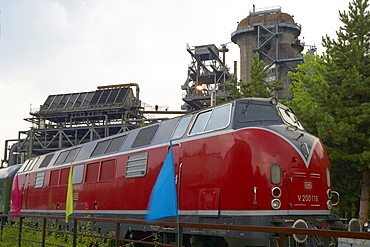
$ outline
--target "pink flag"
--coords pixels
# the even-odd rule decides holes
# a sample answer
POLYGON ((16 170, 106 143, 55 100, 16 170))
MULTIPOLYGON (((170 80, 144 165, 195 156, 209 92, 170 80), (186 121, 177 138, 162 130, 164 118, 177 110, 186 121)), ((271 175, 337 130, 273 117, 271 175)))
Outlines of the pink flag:
POLYGON ((18 179, 18 175, 15 175, 14 183, 14 187, 12 195, 12 214, 14 219, 17 217, 20 212, 20 199, 19 188, 18 179))

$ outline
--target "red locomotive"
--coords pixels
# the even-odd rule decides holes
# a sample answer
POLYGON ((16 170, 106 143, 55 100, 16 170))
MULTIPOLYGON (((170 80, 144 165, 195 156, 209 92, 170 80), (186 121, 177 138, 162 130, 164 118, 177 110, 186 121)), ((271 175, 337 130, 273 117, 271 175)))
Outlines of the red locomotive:
MULTIPOLYGON (((335 221, 330 215, 332 197, 329 161, 323 143, 316 137, 305 131, 292 111, 274 99, 247 98, 237 100, 217 106, 88 143, 27 160, 18 173, 21 202, 21 214, 55 214, 64 215, 69 170, 71 162, 73 166, 74 211, 76 216, 90 215, 100 217, 114 217, 130 219, 144 219, 151 191, 169 149, 169 141, 173 140, 173 148, 178 198, 179 219, 187 217, 186 221, 206 223, 266 226, 295 226, 311 228, 327 228, 335 221)), ((184 244, 191 246, 274 246, 275 236, 264 233, 232 232, 194 229, 184 229, 184 244)), ((328 238, 301 238, 294 236, 286 241, 305 242, 306 246, 327 246, 331 243, 336 244, 336 240, 328 238)), ((139 226, 122 227, 121 235, 142 236, 147 231, 155 231, 159 229, 144 230, 139 226)), ((174 237, 174 233, 163 232, 168 242, 174 237)))

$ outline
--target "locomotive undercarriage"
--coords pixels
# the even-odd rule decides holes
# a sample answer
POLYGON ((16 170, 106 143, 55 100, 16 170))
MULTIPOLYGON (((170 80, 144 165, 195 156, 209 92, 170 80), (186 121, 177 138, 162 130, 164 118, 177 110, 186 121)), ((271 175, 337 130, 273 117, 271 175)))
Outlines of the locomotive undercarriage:
MULTIPOLYGON (((190 228, 183 228, 183 246, 190 247, 259 247, 263 246, 268 247, 279 247, 278 243, 279 239, 277 234, 249 232, 221 230, 190 228)), ((194 223, 239 225, 264 226, 291 227, 314 229, 323 229, 348 230, 349 225, 338 223, 338 219, 323 215, 321 216, 301 216, 250 216, 232 217, 228 216, 212 217, 203 217, 193 216, 186 219, 185 222, 194 223), (304 218, 305 224, 299 224, 295 225, 296 222, 302 222, 304 218)), ((140 240, 146 238, 146 241, 155 241, 166 244, 177 244, 178 240, 178 229, 152 225, 131 225, 121 224, 120 229, 120 237, 127 239, 140 240)), ((336 238, 298 235, 299 236, 286 235, 285 246, 305 247, 312 246, 337 246, 338 242, 336 238)), ((104 234, 112 233, 116 230, 114 224, 98 222, 94 222, 92 230, 104 234)), ((89 214, 89 217, 132 219, 143 220, 142 215, 132 215, 128 216, 120 215, 99 215, 89 214)), ((70 227, 65 221, 61 220, 57 222, 53 221, 53 224, 58 223, 62 229, 70 227)), ((172 222, 177 220, 173 217, 165 219, 172 222)), ((75 217, 87 217, 83 214, 75 214, 75 217)), ((357 228, 357 221, 352 226, 352 228, 357 228)), ((134 246, 140 246, 136 242, 134 246)))
MULTIPOLYGON (((221 230, 203 229, 187 228, 183 230, 183 245, 187 247, 263 247, 278 247, 279 238, 277 234, 251 232, 233 231, 221 230)), ((303 217, 308 225, 307 229, 330 229, 330 224, 336 223, 336 219, 331 219, 326 216, 293 216, 289 217, 285 216, 253 216, 249 217, 219 217, 215 218, 209 217, 195 217, 191 220, 186 222, 218 224, 225 224, 226 220, 229 224, 238 225, 273 226, 280 227, 293 227, 294 223, 298 220, 302 221, 303 217)), ((338 242, 336 238, 316 236, 286 235, 285 246, 298 247, 321 246, 337 246, 338 242)), ((177 229, 171 229, 170 231, 166 230, 160 234, 162 243, 173 244, 177 244, 177 229), (173 241, 165 241, 165 239, 170 239, 173 241)), ((136 226, 130 229, 138 236, 143 237, 139 232, 143 233, 149 230, 147 225, 140 229, 140 226, 136 226)), ((152 234, 161 230, 157 227, 155 232, 153 228, 148 234, 152 234)), ((345 229, 345 225, 340 226, 345 229)), ((299 225, 294 227, 301 227, 299 225)))

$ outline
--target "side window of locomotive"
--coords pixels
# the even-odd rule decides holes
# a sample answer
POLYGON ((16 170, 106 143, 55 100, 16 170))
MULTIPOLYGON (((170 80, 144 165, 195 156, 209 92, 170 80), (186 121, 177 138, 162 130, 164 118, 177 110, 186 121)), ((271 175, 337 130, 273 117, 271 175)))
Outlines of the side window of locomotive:
POLYGON ((76 148, 71 150, 70 151, 66 158, 64 162, 67 163, 73 162, 76 158, 81 149, 81 147, 76 148))
POLYGON ((61 152, 56 160, 55 159, 54 165, 58 165, 63 164, 70 151, 71 150, 69 150, 61 152))
POLYGON ((181 138, 184 134, 191 120, 192 116, 190 116, 192 115, 181 118, 173 134, 172 135, 172 139, 176 139, 181 138))
POLYGON ((209 131, 213 130, 220 129, 224 128, 228 126, 230 117, 231 105, 229 104, 218 108, 216 108, 214 109, 210 118, 205 129, 205 131, 209 131))
POLYGON ((240 103, 238 106, 238 111, 237 115, 238 121, 242 122, 257 121, 275 121, 279 119, 274 107, 267 105, 250 104, 244 103, 240 103))
POLYGON ((91 157, 99 155, 104 154, 110 142, 110 138, 109 140, 106 140, 98 142, 98 143, 93 151, 91 155, 91 157))
POLYGON ((228 126, 230 120, 231 104, 228 104, 217 108, 215 108, 209 111, 200 113, 197 117, 192 128, 190 132, 191 136, 193 134, 197 134, 203 132, 215 130, 224 128, 228 126))
POLYGON ((44 183, 44 180, 45 172, 40 172, 36 174, 34 188, 42 188, 44 183))
POLYGON ((126 178, 129 178, 142 177, 146 175, 146 170, 148 162, 148 153, 146 152, 141 152, 143 153, 139 153, 128 156, 128 158, 126 168, 126 178))
POLYGON ((73 172, 72 183, 74 184, 78 184, 82 183, 83 179, 84 165, 85 164, 80 164, 82 165, 77 165, 73 166, 73 172))
POLYGON ((204 131, 205 127, 210 116, 212 111, 208 111, 206 112, 200 113, 197 117, 191 130, 190 134, 195 134, 200 133, 204 131))
POLYGON ((54 153, 50 154, 49 154, 45 156, 39 167, 39 168, 46 167, 48 166, 50 162, 54 155, 54 153))
POLYGON ((140 130, 135 139, 131 147, 132 148, 140 147, 142 146, 149 145, 154 137, 155 133, 156 133, 159 126, 160 125, 154 125, 140 130))
POLYGON ((127 136, 128 135, 122 135, 124 136, 120 136, 112 139, 105 153, 109 153, 118 152, 125 140, 127 136))
POLYGON ((116 152, 118 151, 124 142, 127 136, 128 135, 125 135, 121 136, 106 140, 98 142, 94 150, 91 155, 91 157, 103 154, 111 153, 116 152))

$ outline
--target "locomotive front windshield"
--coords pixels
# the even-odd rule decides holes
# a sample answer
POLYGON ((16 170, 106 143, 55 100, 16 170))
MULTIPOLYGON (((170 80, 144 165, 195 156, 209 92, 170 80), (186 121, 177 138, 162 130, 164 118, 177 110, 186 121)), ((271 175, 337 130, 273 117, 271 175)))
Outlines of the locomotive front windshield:
POLYGON ((243 102, 238 105, 238 111, 237 117, 239 122, 263 121, 275 121, 279 119, 275 109, 274 108, 274 107, 269 105, 255 104, 245 103, 243 102))
POLYGON ((291 109, 281 104, 276 104, 264 101, 256 101, 242 101, 237 104, 236 115, 237 125, 241 127, 246 126, 252 126, 255 124, 272 125, 277 124, 281 124, 281 120, 287 125, 297 129, 304 130, 298 119, 294 113, 291 109))
POLYGON ((289 125, 295 126, 296 127, 302 130, 303 130, 303 128, 298 119, 295 115, 292 110, 288 108, 284 109, 279 107, 279 112, 283 120, 289 125))

